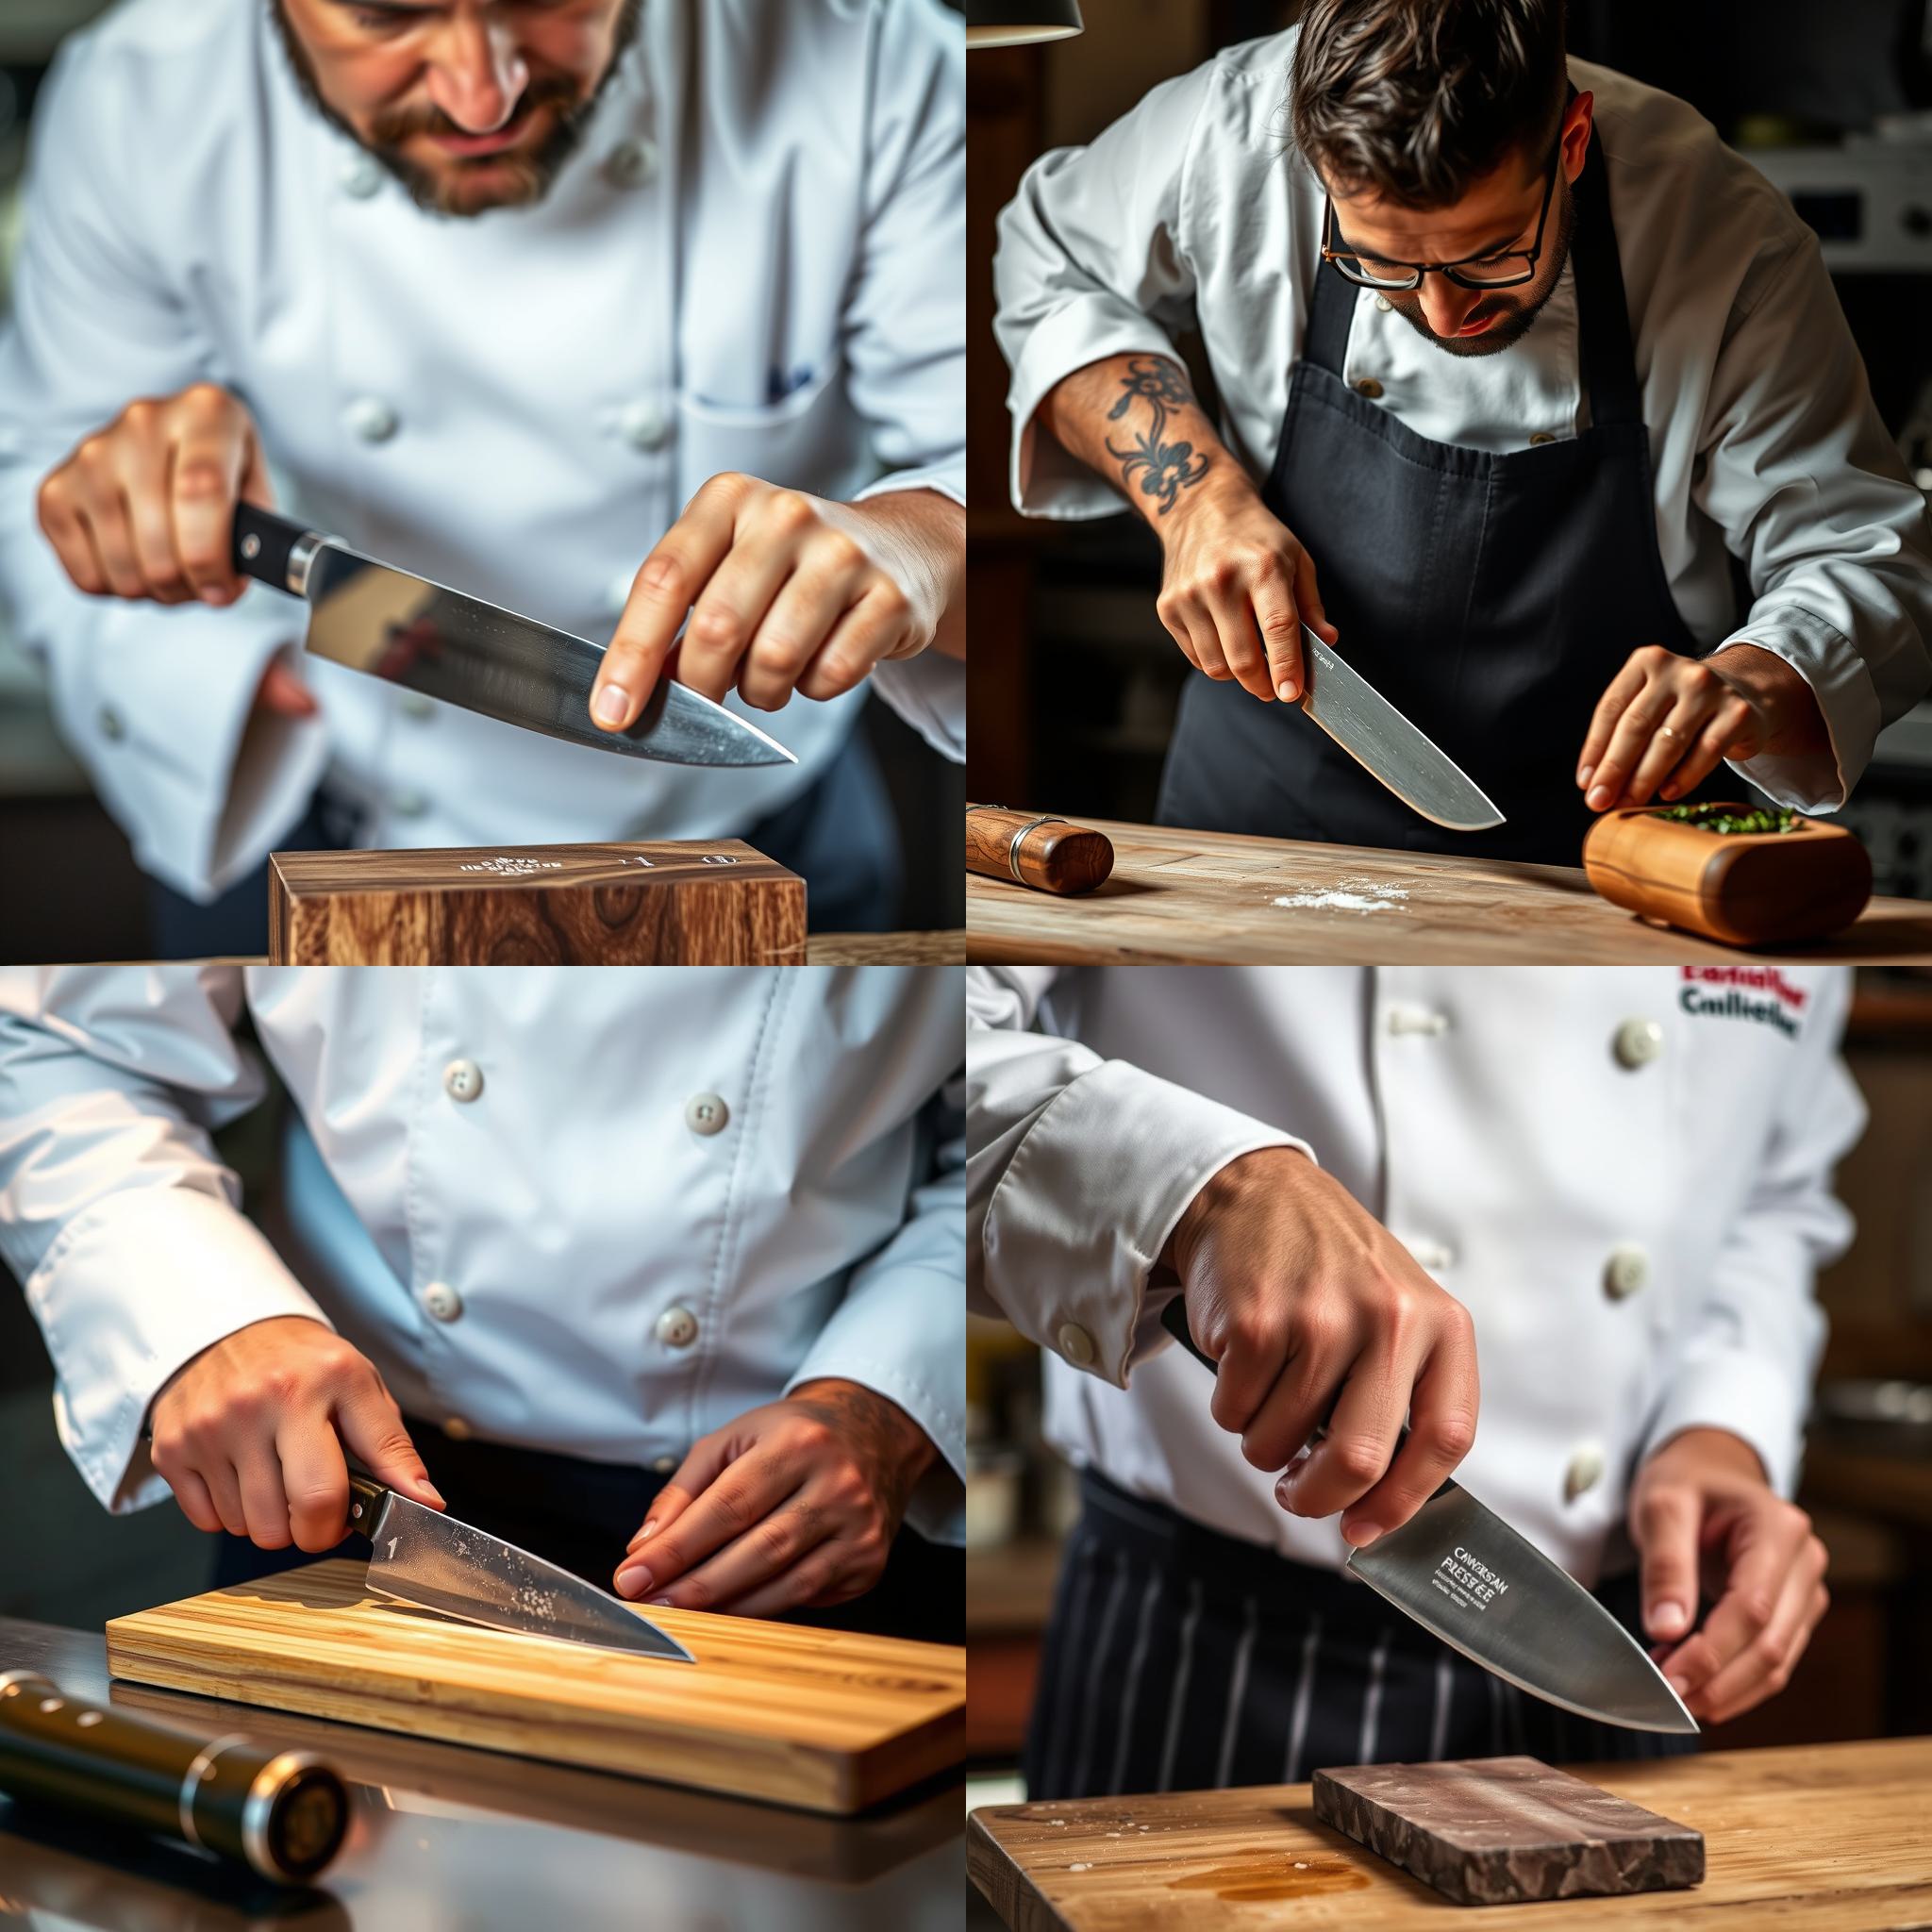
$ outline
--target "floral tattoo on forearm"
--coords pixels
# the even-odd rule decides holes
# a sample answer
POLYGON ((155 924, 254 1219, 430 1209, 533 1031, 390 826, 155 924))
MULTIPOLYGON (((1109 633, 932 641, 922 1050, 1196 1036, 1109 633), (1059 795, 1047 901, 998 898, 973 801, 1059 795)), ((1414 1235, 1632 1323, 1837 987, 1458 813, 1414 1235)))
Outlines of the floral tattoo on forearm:
POLYGON ((1106 450, 1121 462, 1123 486, 1132 488, 1138 473, 1141 492, 1158 500, 1158 515, 1165 516, 1174 505, 1181 491, 1199 482, 1213 465, 1207 453, 1196 453, 1191 441, 1163 441, 1170 413, 1194 402, 1185 373, 1165 359, 1136 357, 1121 385, 1125 391, 1109 413, 1108 422, 1119 422, 1139 400, 1152 406, 1152 425, 1125 449, 1108 440, 1106 450))

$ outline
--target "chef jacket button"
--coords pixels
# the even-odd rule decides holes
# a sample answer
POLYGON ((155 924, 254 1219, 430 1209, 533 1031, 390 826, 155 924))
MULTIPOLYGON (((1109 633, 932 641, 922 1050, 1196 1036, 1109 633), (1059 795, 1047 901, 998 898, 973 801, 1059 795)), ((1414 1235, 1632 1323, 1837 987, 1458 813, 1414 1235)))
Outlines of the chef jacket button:
POLYGON ((1374 303, 1375 308, 1380 312, 1390 312, 1394 307, 1386 295, 1376 295, 1374 303))
POLYGON ((669 1474, 675 1472, 678 1465, 678 1458, 670 1455, 663 1455, 653 1459, 649 1465, 652 1472, 663 1474, 669 1474))
POLYGON ((1380 399, 1384 392, 1383 386, 1374 377, 1363 377, 1354 385, 1358 393, 1371 400, 1380 399))
POLYGON ((463 1302, 458 1291, 447 1283, 432 1281, 423 1291, 423 1304, 427 1312, 439 1322, 451 1323, 459 1318, 463 1311, 463 1302))
POLYGON ((480 1095, 484 1086, 484 1077, 478 1064, 471 1058, 462 1058, 451 1061, 445 1069, 443 1078, 445 1091, 451 1099, 460 1103, 472 1102, 480 1095))
POLYGON ((640 401, 625 406, 618 417, 620 434, 636 449, 648 453, 661 449, 670 439, 670 424, 663 411, 651 402, 640 401))
POLYGON ((1417 1265, 1433 1274, 1453 1267, 1456 1258, 1454 1249, 1438 1242, 1420 1241, 1406 1244, 1417 1265))
POLYGON ((1530 446, 1541 446, 1553 443, 1557 439, 1554 434, 1547 432, 1534 432, 1529 438, 1530 446))
POLYGON ((1079 1324, 1070 1322, 1061 1324, 1058 1331, 1057 1340, 1059 1352, 1065 1359, 1079 1367, 1087 1367, 1094 1361, 1098 1352, 1091 1334, 1079 1324))
POLYGON ((371 198, 377 192, 382 183, 383 170, 374 158, 366 154, 358 154, 345 159, 340 172, 339 180, 343 192, 354 198, 363 200, 371 198))
POLYGON ((379 397, 365 395, 353 399, 346 408, 345 419, 352 433, 362 441, 374 444, 383 443, 394 436, 399 426, 399 418, 393 408, 379 397))
POLYGON ((1650 1265, 1646 1250, 1635 1244, 1622 1244, 1613 1249, 1607 1258, 1604 1273, 1604 1290, 1612 1300, 1621 1300, 1643 1289, 1649 1280, 1650 1265))
POLYGON ((1637 1070, 1658 1058, 1663 1047, 1663 1034, 1661 1026, 1654 1021, 1642 1019, 1627 1019, 1620 1025, 1615 1036, 1613 1049, 1616 1059, 1626 1070, 1637 1070))
POLYGON ((707 1136, 715 1135, 728 1124, 729 1110, 724 1100, 717 1093, 697 1094, 688 1101, 685 1112, 686 1124, 693 1132, 707 1136))
POLYGON ((658 1339, 667 1346, 675 1349, 687 1348, 697 1338, 699 1325, 695 1316, 685 1306, 674 1304, 660 1313, 655 1325, 658 1339))
POLYGON ((1601 1448, 1593 1442, 1581 1445, 1574 1454, 1565 1471, 1564 1492, 1565 1502, 1574 1502, 1596 1485, 1604 1474, 1605 1462, 1601 1448))
POLYGON ((118 741, 124 738, 125 728, 121 714, 111 706, 103 706, 97 715, 97 724, 101 735, 110 741, 118 741))
POLYGON ((419 692, 409 692, 402 698, 401 708, 405 715, 411 720, 424 721, 432 716, 435 709, 434 701, 419 692))
POLYGON ((1448 1031, 1450 1023, 1447 1014, 1411 1007, 1396 1006, 1389 1009, 1385 1023, 1387 1031, 1392 1036, 1419 1035, 1432 1037, 1441 1036, 1448 1031))
POLYGON ((657 176, 658 166, 658 152, 655 144, 647 140, 628 139, 620 142, 611 150, 605 162, 606 178, 613 185, 624 188, 647 187, 657 176))
POLYGON ((450 1416, 444 1420, 441 1425, 441 1431, 450 1441, 462 1441, 470 1440, 474 1433, 473 1425, 462 1416, 450 1416))

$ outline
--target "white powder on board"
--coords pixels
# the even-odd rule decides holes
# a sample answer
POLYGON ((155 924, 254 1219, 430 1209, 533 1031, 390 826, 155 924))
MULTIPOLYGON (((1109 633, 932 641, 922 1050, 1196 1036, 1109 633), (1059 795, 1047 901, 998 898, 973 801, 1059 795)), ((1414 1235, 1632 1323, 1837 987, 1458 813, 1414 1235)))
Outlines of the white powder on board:
POLYGON ((1361 912, 1370 912, 1390 909, 1409 896, 1407 890, 1360 877, 1341 879, 1335 887, 1319 891, 1307 891, 1275 897, 1272 905, 1293 909, 1341 909, 1361 912))

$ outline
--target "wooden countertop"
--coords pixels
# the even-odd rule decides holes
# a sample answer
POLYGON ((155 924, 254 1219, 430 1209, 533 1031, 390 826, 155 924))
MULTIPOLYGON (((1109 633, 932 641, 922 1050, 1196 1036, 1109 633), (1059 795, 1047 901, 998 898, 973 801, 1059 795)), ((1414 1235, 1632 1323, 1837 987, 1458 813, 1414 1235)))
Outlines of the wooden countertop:
POLYGON ((807 940, 807 962, 815 965, 894 965, 935 966, 963 964, 966 958, 966 933, 955 929, 872 934, 808 934, 807 940))
POLYGON ((1727 948, 1690 934, 1650 926, 1595 895, 1581 870, 1208 833, 1081 818, 1114 841, 1116 868, 1105 886, 1082 898, 1061 898, 973 873, 967 876, 967 958, 974 962, 1102 963, 1674 963, 1689 960, 1932 960, 1932 903, 1875 898, 1853 927, 1813 946, 1757 953, 1727 948), (1276 899, 1350 893, 1363 906, 1278 905, 1276 899))
POLYGON ((1707 1880, 1694 1890, 1495 1907, 1457 1907, 1313 1817, 1307 1784, 983 1808, 968 1819, 968 1871, 1007 1924, 1021 1932, 1148 1932, 1184 1923, 1191 1932, 1249 1932, 1264 1927, 1479 1928, 1504 1925, 1539 1932, 1668 1924, 1851 1932, 1932 1924, 1932 1839, 1926 1793, 1932 1790, 1932 1738, 1709 1754, 1647 1763, 1581 1767, 1578 1774, 1706 1834, 1707 1880))
MULTIPOLYGON (((599 1926, 637 1923, 684 1932, 705 1927, 781 1925, 806 1932, 846 1932, 854 1924, 930 1925, 958 1908, 962 1876, 960 1781, 953 1777, 855 1819, 838 1819, 219 1700, 108 1681, 102 1635, 0 1617, 0 1667, 41 1670, 68 1691, 208 1737, 229 1732, 319 1751, 351 1783, 356 1813, 349 1840, 310 1908, 290 1921, 318 1932, 423 1932, 424 1927, 599 1926)), ((251 1932, 288 1912, 288 1898, 159 1840, 25 1812, 0 1794, 0 1912, 108 1927, 192 1926, 196 1932, 251 1932)))

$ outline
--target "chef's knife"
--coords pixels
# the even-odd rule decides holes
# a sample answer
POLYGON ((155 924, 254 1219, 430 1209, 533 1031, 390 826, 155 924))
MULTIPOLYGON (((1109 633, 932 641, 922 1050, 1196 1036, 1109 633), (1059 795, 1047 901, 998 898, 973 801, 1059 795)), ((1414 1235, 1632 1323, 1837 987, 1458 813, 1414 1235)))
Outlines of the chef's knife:
POLYGON ((1505 824, 1504 816, 1474 782, 1427 737, 1328 647, 1306 623, 1301 626, 1304 656, 1303 710, 1375 778, 1421 815, 1452 830, 1478 831, 1505 824))
POLYGON ((349 1525, 375 1545, 365 1574, 368 1588, 379 1595, 508 1632, 570 1640, 656 1658, 694 1661, 690 1652, 622 1601, 548 1561, 405 1497, 360 1473, 350 1473, 349 1525))
POLYGON ((661 676, 638 721, 625 732, 603 732, 589 719, 589 698, 604 652, 599 645, 362 556, 328 537, 244 503, 235 512, 232 558, 238 572, 309 604, 306 648, 314 655, 482 715, 578 745, 651 760, 696 766, 746 767, 797 762, 793 754, 756 726, 688 687, 661 676))
MULTIPOLYGON (((1455 1649, 1520 1690, 1582 1716, 1624 1728, 1694 1735, 1700 1727, 1642 1647, 1590 1592, 1455 1481, 1447 1478, 1408 1522, 1348 1555, 1345 1566, 1391 1604, 1455 1649)), ((1216 1368, 1189 1332, 1183 1298, 1176 1294, 1160 1312, 1163 1324, 1198 1360, 1216 1368)))

